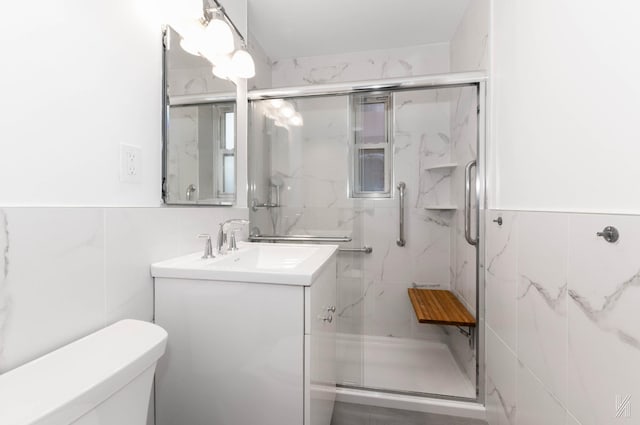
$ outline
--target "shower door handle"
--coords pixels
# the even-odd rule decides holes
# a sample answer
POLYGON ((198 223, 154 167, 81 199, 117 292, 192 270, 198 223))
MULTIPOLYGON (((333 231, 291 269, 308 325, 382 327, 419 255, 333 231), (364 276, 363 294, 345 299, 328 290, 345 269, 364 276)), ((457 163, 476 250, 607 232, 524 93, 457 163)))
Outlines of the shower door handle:
POLYGON ((464 212, 465 238, 467 242, 471 245, 477 245, 478 241, 477 237, 472 237, 471 232, 471 169, 477 166, 476 160, 473 160, 466 164, 465 169, 465 199, 464 212))
POLYGON ((404 235, 404 211, 405 193, 406 185, 404 182, 400 182, 397 186, 399 193, 399 236, 396 242, 399 247, 403 247, 406 243, 404 235))

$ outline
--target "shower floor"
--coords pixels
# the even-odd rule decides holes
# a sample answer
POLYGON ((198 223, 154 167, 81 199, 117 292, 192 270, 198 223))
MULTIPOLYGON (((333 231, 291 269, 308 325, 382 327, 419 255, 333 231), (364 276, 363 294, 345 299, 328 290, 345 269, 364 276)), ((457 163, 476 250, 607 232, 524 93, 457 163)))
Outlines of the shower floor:
POLYGON ((341 335, 338 338, 338 356, 339 369, 338 382, 348 385, 365 387, 369 389, 432 394, 469 398, 475 398, 475 387, 455 360, 448 346, 442 341, 419 340, 389 337, 341 335))

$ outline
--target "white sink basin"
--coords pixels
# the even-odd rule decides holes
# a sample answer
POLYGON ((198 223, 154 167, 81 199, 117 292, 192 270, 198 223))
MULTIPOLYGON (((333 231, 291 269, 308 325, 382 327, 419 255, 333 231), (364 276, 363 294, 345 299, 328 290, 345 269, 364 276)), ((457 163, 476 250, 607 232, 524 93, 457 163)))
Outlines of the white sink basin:
POLYGON ((212 259, 201 259, 202 253, 196 253, 157 263, 151 265, 152 277, 227 281, 254 282, 309 286, 326 263, 336 252, 338 247, 334 245, 315 245, 256 243, 240 243, 237 251, 223 255, 218 255, 212 259))

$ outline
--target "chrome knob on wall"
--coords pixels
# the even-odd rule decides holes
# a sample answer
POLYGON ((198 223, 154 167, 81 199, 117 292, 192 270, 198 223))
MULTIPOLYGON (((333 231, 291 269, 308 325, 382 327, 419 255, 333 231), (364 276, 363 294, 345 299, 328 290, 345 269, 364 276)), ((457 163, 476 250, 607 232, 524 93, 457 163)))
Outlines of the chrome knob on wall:
POLYGON ((332 315, 327 315, 329 316, 318 316, 318 319, 321 321, 329 323, 332 323, 333 319, 332 315))
POLYGON ((606 241, 610 243, 614 243, 618 241, 619 239, 619 232, 615 227, 611 226, 607 226, 601 232, 597 232, 596 235, 600 237, 603 237, 606 241))

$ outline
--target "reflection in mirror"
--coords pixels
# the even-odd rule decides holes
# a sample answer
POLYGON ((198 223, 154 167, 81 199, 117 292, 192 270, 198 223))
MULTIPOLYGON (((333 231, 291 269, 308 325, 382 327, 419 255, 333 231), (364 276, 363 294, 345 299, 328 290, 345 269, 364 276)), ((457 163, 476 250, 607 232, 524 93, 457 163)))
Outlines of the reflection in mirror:
POLYGON ((181 47, 181 36, 168 26, 165 36, 165 99, 166 105, 164 142, 163 197, 166 204, 215 205, 232 205, 235 201, 236 155, 236 120, 235 116, 236 102, 236 88, 233 82, 216 77, 212 72, 211 64, 201 57, 190 54, 181 47))
POLYGON ((165 198, 167 203, 174 204, 231 204, 235 198, 235 102, 224 102, 213 104, 174 106, 170 107, 169 117, 170 123, 166 148, 167 167, 165 184, 166 188, 165 198))
POLYGON ((235 97, 236 87, 232 81, 216 77, 212 72, 212 66, 210 62, 201 56, 191 54, 183 49, 181 45, 182 37, 172 28, 168 25, 165 39, 166 49, 166 79, 168 95, 172 98, 183 95, 208 94, 223 94, 235 97))

